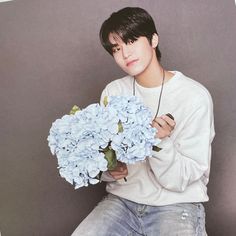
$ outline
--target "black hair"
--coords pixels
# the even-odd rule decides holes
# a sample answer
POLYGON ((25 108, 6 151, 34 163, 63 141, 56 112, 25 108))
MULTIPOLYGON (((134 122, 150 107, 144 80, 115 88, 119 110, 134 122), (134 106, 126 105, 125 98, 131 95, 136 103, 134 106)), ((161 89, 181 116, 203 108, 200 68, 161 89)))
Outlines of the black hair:
MULTIPOLYGON (((140 36, 145 36, 148 40, 151 45, 153 35, 155 32, 158 36, 154 21, 147 11, 141 8, 135 7, 126 7, 116 12, 112 13, 108 19, 104 21, 101 27, 99 35, 101 43, 105 49, 109 52, 109 54, 113 55, 112 50, 113 46, 109 40, 109 33, 115 33, 120 37, 125 44, 130 40, 136 41, 140 36)), ((161 58, 161 53, 157 44, 156 51, 156 55, 159 62, 161 58)))

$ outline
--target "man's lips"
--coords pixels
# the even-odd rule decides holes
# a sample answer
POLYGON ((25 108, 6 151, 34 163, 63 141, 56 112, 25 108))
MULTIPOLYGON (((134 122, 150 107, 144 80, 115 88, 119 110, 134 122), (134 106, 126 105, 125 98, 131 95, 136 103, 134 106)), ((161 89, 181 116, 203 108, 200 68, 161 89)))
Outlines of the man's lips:
POLYGON ((132 65, 133 64, 139 60, 137 59, 133 59, 135 60, 132 60, 126 63, 126 65, 127 67, 132 65))

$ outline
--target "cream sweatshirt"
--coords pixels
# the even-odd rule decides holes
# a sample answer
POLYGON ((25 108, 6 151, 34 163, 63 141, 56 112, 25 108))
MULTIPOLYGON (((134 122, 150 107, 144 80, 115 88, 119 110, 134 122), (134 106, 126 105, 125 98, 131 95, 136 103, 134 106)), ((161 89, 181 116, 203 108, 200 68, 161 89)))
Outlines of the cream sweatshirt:
MULTIPOLYGON (((160 108, 158 116, 164 114, 169 113, 173 115, 176 122, 176 126, 170 137, 164 138, 158 146, 163 149, 158 152, 152 151, 152 157, 147 157, 146 161, 128 165, 128 171, 127 182, 120 180, 116 181, 110 176, 108 172, 104 172, 102 176, 102 180, 107 181, 106 191, 121 197, 138 203, 156 206, 166 205, 175 203, 194 202, 203 202, 208 201, 207 188, 207 184, 209 179, 211 156, 211 144, 215 135, 213 115, 213 106, 211 97, 207 89, 197 81, 191 79, 177 71, 170 71, 175 74, 171 79, 164 84, 160 108)), ((101 95, 101 102, 105 96, 118 95, 133 95, 133 77, 129 76, 124 77, 113 81, 106 86, 101 95)), ((136 96, 140 97, 144 104, 150 108, 154 117, 157 107, 161 86, 152 88, 143 87, 136 82, 135 85, 136 96)))

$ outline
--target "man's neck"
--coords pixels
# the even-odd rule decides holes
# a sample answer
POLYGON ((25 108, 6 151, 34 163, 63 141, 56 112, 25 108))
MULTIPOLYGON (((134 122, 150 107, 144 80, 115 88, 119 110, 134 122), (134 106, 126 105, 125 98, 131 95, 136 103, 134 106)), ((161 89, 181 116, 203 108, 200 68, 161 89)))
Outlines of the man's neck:
MULTIPOLYGON (((135 79, 137 83, 144 87, 157 87, 161 85, 163 80, 164 73, 163 68, 157 59, 156 56, 155 51, 154 54, 150 63, 146 69, 140 74, 135 76, 135 79)), ((165 77, 165 82, 166 80, 166 75, 165 77)))
POLYGON ((155 66, 151 66, 145 71, 142 74, 135 76, 135 79, 137 83, 144 87, 150 88, 155 87, 161 86, 163 80, 164 72, 165 74, 165 79, 164 81, 165 83, 171 79, 174 75, 172 72, 166 71, 164 69, 160 64, 159 61, 155 66))

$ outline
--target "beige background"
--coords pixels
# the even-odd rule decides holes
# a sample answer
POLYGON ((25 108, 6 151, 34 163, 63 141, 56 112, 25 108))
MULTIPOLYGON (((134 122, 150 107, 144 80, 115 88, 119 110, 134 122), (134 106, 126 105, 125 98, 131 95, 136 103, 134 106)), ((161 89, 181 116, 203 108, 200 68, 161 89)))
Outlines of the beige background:
POLYGON ((236 235, 236 184, 235 158, 236 148, 236 111, 235 106, 236 92, 236 48, 235 44, 236 32, 236 9, 234 0, 176 0, 148 0, 144 1, 106 0, 17 0, 10 2, 0 3, 0 144, 0 229, 3 236, 68 236, 105 193, 103 184, 77 190, 59 176, 55 157, 51 157, 46 139, 52 121, 68 112, 74 103, 82 107, 99 100, 100 94, 107 82, 124 75, 100 45, 98 35, 101 23, 114 11, 126 6, 140 6, 148 10, 155 19, 160 37, 160 47, 163 57, 162 63, 168 70, 179 70, 205 85, 211 93, 214 101, 215 111, 216 136, 213 147, 211 178, 209 186, 210 202, 206 204, 207 216, 207 228, 210 236, 236 235))

